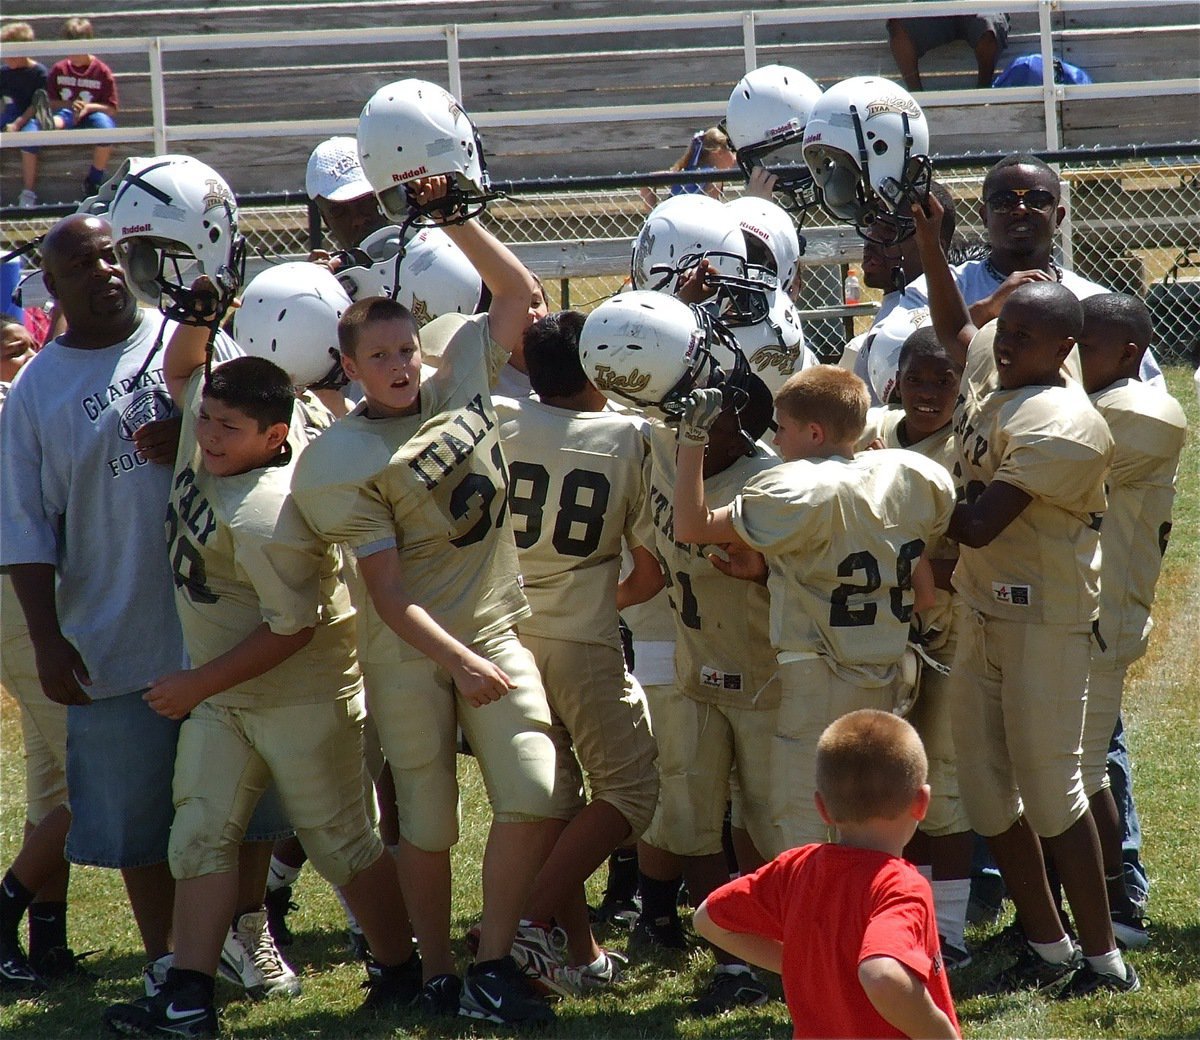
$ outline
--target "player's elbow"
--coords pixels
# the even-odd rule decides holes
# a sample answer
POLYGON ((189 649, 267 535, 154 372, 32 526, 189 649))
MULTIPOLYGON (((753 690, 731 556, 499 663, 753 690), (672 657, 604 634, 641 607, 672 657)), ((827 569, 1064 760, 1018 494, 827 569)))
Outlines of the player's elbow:
POLYGON ((908 995, 913 985, 911 975, 908 969, 893 958, 885 956, 873 956, 859 963, 858 972, 859 982, 868 998, 876 1008, 889 1005, 898 999, 908 995))

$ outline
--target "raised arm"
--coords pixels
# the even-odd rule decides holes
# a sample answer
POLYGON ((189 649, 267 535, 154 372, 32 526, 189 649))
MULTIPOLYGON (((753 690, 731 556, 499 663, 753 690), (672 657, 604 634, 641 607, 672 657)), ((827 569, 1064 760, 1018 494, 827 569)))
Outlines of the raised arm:
POLYGON ((939 340, 950 356, 961 366, 965 365, 968 347, 977 330, 966 304, 957 286, 942 247, 940 237, 944 210, 936 198, 931 194, 927 201, 929 213, 920 205, 914 205, 912 212, 916 229, 915 236, 925 275, 932 322, 939 340))
MULTIPOLYGON (((491 339, 510 353, 519 346, 526 326, 531 299, 538 287, 532 275, 509 249, 475 219, 461 223, 444 225, 445 232, 470 260, 493 296, 488 312, 491 339)), ((446 192, 446 177, 433 177, 414 183, 412 190, 417 201, 422 204, 434 201, 446 192)))
POLYGON ((674 493, 674 536, 681 543, 743 544, 732 523, 730 506, 713 511, 707 507, 703 482, 703 463, 709 430, 722 411, 722 391, 718 389, 696 390, 689 396, 686 409, 681 419, 677 435, 677 469, 674 493))
MULTIPOLYGON (((204 366, 209 338, 211 333, 208 327, 179 323, 175 328, 166 346, 163 365, 163 373, 170 395, 180 409, 184 409, 187 385, 197 369, 204 366)), ((213 313, 216 309, 218 296, 211 280, 203 274, 193 282, 191 288, 195 293, 211 295, 213 313)))

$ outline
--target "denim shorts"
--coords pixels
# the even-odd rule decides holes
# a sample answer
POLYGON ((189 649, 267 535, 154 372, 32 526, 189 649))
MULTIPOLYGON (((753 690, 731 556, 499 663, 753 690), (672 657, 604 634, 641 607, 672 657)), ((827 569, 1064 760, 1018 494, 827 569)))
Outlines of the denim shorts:
MULTIPOLYGON (((121 869, 146 866, 166 861, 173 814, 172 789, 176 744, 181 723, 156 714, 143 700, 143 690, 68 708, 67 735, 67 779, 72 818, 66 846, 66 858, 73 863, 121 869)), ((274 840, 292 833, 273 786, 263 795, 247 830, 246 841, 274 840)))

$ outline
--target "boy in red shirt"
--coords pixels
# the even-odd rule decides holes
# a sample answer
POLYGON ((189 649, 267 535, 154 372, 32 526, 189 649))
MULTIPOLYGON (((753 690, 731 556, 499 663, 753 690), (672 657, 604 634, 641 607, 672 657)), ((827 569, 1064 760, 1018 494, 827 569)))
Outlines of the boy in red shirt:
POLYGON ((910 724, 887 712, 864 708, 841 717, 824 730, 818 745, 816 805, 823 819, 840 832, 839 844, 813 844, 786 851, 767 865, 714 891, 695 912, 694 926, 699 935, 747 961, 781 974, 795 1037, 960 1037, 960 1032, 939 947, 930 885, 901 854, 928 808, 927 761, 920 739, 910 724))

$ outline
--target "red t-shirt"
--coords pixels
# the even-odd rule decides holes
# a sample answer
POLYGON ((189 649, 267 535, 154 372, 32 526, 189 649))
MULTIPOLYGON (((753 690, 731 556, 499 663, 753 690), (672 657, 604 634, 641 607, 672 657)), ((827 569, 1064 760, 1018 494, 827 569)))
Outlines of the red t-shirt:
POLYGON ((757 934, 782 942, 783 988, 796 1037, 832 1038, 899 1037, 904 1036, 877 1013, 858 981, 858 965, 870 956, 885 955, 896 959, 922 978, 936 1006, 946 1013, 961 1034, 941 958, 930 885, 909 862, 880 851, 823 843, 788 850, 756 872, 716 889, 705 902, 715 924, 729 931, 757 934))
POLYGON ((93 56, 89 64, 84 67, 73 65, 68 57, 54 64, 48 75, 48 97, 59 107, 71 106, 81 96, 86 102, 112 105, 118 108, 118 93, 114 75, 106 64, 93 56))

